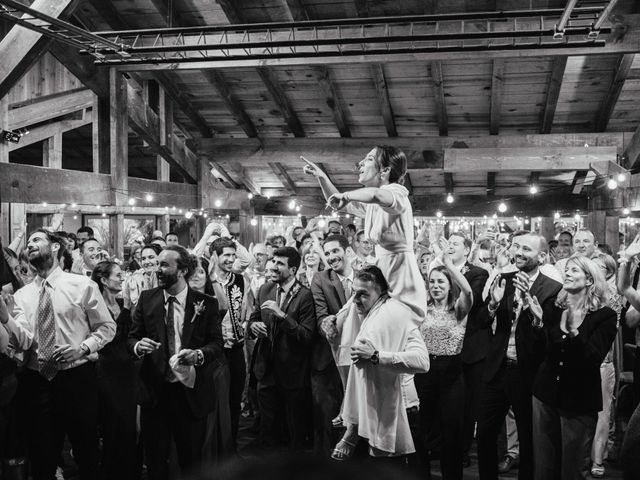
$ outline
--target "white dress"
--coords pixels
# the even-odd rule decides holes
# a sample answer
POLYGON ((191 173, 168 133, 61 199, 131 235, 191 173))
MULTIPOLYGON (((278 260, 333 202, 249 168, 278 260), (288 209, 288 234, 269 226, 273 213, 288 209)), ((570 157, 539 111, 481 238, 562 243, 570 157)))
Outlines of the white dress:
POLYGON ((380 187, 393 195, 392 205, 388 207, 382 207, 376 204, 365 204, 358 202, 351 202, 346 207, 348 212, 365 219, 364 230, 365 234, 375 245, 377 264, 388 282, 390 296, 405 304, 415 313, 417 322, 421 322, 424 318, 426 313, 427 295, 425 284, 420 272, 413 248, 414 221, 411 204, 408 197, 408 190, 400 184, 394 183, 380 187))

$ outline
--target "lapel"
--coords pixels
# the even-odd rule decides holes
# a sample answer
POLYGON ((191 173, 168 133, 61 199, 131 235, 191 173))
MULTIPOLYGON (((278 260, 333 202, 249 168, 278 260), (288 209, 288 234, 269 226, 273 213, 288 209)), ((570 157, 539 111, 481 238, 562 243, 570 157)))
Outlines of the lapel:
POLYGON ((539 272, 538 276, 531 286, 530 291, 531 297, 536 296, 541 304, 547 299, 541 298, 541 293, 545 293, 543 291, 544 283, 543 276, 542 272, 539 272))
POLYGON ((149 299, 150 307, 149 311, 151 321, 157 330, 158 341, 165 346, 167 342, 165 321, 166 313, 164 302, 164 290, 160 288, 157 288, 156 293, 149 299))
POLYGON ((185 302, 185 312, 182 333, 182 337, 181 341, 182 345, 182 348, 187 348, 190 340, 193 329, 192 319, 193 319, 195 311, 194 306, 194 297, 193 292, 189 286, 185 302))
POLYGON ((336 272, 330 269, 329 274, 331 283, 336 291, 337 294, 340 300, 340 305, 344 305, 346 302, 344 288, 336 272))
POLYGON ((296 288, 301 288, 301 284, 300 286, 298 279, 294 282, 286 295, 285 303, 283 304, 282 309, 285 313, 287 312, 289 307, 292 302, 293 298, 292 293, 296 288))

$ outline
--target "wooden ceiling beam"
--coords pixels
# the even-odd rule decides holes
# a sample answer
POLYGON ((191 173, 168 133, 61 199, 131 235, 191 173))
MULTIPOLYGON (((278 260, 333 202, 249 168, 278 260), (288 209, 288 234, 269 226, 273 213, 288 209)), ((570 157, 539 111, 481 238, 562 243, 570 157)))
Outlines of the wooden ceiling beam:
POLYGON ((295 137, 305 137, 304 129, 299 119, 287 97, 284 90, 280 84, 275 73, 272 69, 265 67, 258 67, 257 71, 272 99, 284 117, 289 128, 295 137))
POLYGON ((496 179, 496 172, 494 171, 489 171, 491 172, 487 172, 487 186, 486 193, 487 191, 487 196, 491 196, 490 197, 495 195, 495 191, 496 185, 495 187, 496 179))
POLYGON ((635 54, 624 54, 619 57, 616 67, 613 80, 594 119, 595 131, 601 132, 606 130, 609 120, 617 102, 623 87, 631 69, 635 54))
POLYGON ((382 114, 386 130, 389 137, 397 137, 397 131, 388 91, 388 87, 384 73, 384 68, 382 63, 375 63, 370 65, 370 69, 377 95, 378 100, 380 103, 382 114))
POLYGON ((439 61, 433 61, 430 65, 431 76, 433 88, 434 100, 436 108, 436 117, 439 128, 439 132, 440 136, 448 136, 448 119, 444 88, 444 81, 442 67, 442 63, 439 61))
POLYGON ((454 192, 454 188, 453 173, 449 172, 444 172, 445 193, 449 194, 453 194, 454 192))
POLYGON ((88 111, 80 119, 68 118, 29 129, 29 135, 24 136, 20 139, 20 143, 10 143, 7 145, 9 152, 40 142, 59 134, 63 134, 70 131, 84 126, 91 125, 93 121, 92 111, 88 111))
MULTIPOLYGON (((0 41, 0 86, 0 97, 4 96, 9 90, 48 48, 51 42, 40 33, 15 24, 0 41)), ((79 0, 35 0, 29 7, 53 18, 67 18, 79 4, 79 0)))
POLYGON ((529 176, 529 184, 530 186, 535 185, 539 182, 540 172, 538 171, 532 171, 529 176))
POLYGON ((351 137, 350 129, 346 120, 346 115, 333 81, 330 70, 324 66, 320 66, 318 67, 314 67, 320 89, 324 95, 327 106, 331 109, 334 121, 336 124, 341 137, 347 138, 351 137))
POLYGON ((640 166, 640 126, 638 126, 635 131, 625 150, 623 155, 624 165, 629 169, 637 170, 640 166))
POLYGON ((557 106, 567 62, 567 57, 556 57, 554 59, 546 96, 545 104, 542 116, 542 124, 540 130, 540 134, 547 134, 551 132, 555 113, 557 106))
POLYGON ((277 162, 270 162, 269 165, 274 173, 279 179, 281 181, 284 188, 293 195, 296 195, 297 189, 295 183, 291 178, 281 163, 277 162))
POLYGON ((26 105, 8 110, 8 121, 7 130, 15 130, 33 125, 66 115, 70 113, 92 107, 94 95, 91 90, 84 88, 81 88, 62 93, 50 95, 43 98, 37 99, 26 105))
POLYGON ((578 195, 582 192, 585 182, 587 176, 588 170, 577 170, 573 178, 571 186, 571 193, 574 195, 578 195))
POLYGON ((218 174, 218 176, 215 175, 218 179, 223 181, 228 184, 231 188, 236 189, 240 189, 241 187, 226 171, 221 165, 214 161, 208 160, 209 164, 218 174))
POLYGON ((490 111, 490 135, 498 135, 500 126, 501 108, 503 92, 504 76, 504 59, 494 59, 492 63, 492 81, 491 88, 490 111))

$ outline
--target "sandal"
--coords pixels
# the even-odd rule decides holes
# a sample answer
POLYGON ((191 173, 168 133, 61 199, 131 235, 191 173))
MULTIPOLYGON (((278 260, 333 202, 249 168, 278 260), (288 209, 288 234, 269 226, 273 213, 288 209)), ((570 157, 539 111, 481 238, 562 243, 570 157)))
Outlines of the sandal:
POLYGON ((591 469, 591 476, 594 478, 604 478, 605 474, 605 469, 603 465, 594 463, 591 469))
POLYGON ((350 442, 342 438, 336 445, 333 450, 331 455, 331 459, 339 461, 343 461, 347 460, 352 457, 355 450, 355 443, 350 442))
POLYGON ((339 415, 333 419, 332 420, 332 427, 335 428, 339 428, 343 427, 343 420, 341 415, 339 415))

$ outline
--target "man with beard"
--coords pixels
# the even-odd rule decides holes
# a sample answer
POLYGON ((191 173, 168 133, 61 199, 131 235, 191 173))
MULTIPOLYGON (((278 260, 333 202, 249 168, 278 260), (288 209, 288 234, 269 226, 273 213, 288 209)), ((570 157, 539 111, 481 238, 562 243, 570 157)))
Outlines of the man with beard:
POLYGON ((99 350, 115 337, 116 327, 97 285, 87 277, 63 272, 59 263, 62 256, 63 242, 56 234, 40 228, 32 233, 27 243, 29 261, 37 271, 36 280, 15 292, 15 318, 9 315, 4 301, 0 299, 0 321, 10 333, 15 350, 27 352, 25 369, 21 385, 24 390, 25 408, 29 413, 26 426, 32 475, 35 480, 49 480, 54 477, 66 434, 70 440, 82 480, 97 479, 98 455, 98 393, 95 366, 99 350))
POLYGON ((228 238, 221 237, 215 240, 210 247, 213 270, 211 277, 212 284, 218 304, 219 314, 222 318, 222 331, 224 343, 224 351, 230 371, 229 405, 230 409, 232 436, 234 442, 236 442, 243 390, 245 382, 246 366, 244 355, 244 330, 241 317, 244 292, 244 276, 232 272, 233 267, 236 260, 236 245, 234 241, 228 238))
POLYGON ((532 386, 535 374, 544 356, 544 349, 540 342, 544 334, 542 328, 535 324, 528 301, 529 297, 539 303, 544 310, 553 308, 556 297, 563 285, 541 273, 539 267, 545 260, 548 252, 547 241, 541 236, 532 232, 513 238, 514 259, 518 272, 498 275, 491 286, 489 300, 480 311, 481 318, 487 326, 496 320, 496 328, 489 345, 484 367, 483 384, 481 390, 477 437, 480 480, 498 480, 497 438, 509 408, 513 408, 518 434, 520 453, 520 466, 518 476, 520 480, 533 478, 532 401, 532 386))
MULTIPOLYGON (((343 395, 342 383, 328 341, 337 335, 336 315, 352 295, 354 271, 346 257, 348 239, 340 234, 327 237, 323 245, 324 253, 330 268, 316 273, 312 281, 311 290, 315 304, 316 315, 320 334, 314 339, 311 356, 311 387, 313 404, 314 436, 314 453, 327 456, 332 446, 332 419, 338 415, 343 395)), ((335 423, 341 423, 338 418, 335 423)))
POLYGON ((297 282, 296 275, 301 259, 297 250, 291 246, 275 249, 270 280, 260 288, 256 301, 256 307, 250 318, 250 333, 259 339, 255 346, 253 371, 258 382, 257 389, 260 412, 260 443, 263 448, 276 446, 277 434, 283 427, 277 421, 278 417, 284 420, 288 434, 290 448, 296 450, 302 447, 306 422, 306 394, 309 383, 309 349, 316 332, 316 317, 311 291, 297 282))
POLYGON ((169 476, 169 458, 173 439, 182 475, 198 466, 202 459, 202 446, 205 440, 207 416, 215 407, 214 369, 223 360, 223 343, 217 302, 214 298, 192 290, 187 283, 195 267, 186 249, 179 246, 169 246, 160 254, 157 275, 159 287, 143 291, 134 314, 128 341, 129 347, 137 357, 144 357, 139 374, 148 396, 141 401, 142 412, 141 419, 142 433, 149 478, 156 480, 167 480, 169 476))

